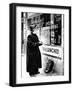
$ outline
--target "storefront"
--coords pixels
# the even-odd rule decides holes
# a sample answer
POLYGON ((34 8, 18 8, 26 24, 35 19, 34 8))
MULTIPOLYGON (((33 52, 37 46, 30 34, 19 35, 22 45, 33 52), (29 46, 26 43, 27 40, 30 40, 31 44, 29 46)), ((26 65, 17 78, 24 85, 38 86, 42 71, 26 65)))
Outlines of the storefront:
POLYGON ((25 49, 23 42, 28 41, 26 40, 29 32, 29 27, 32 25, 36 25, 36 27, 34 29, 34 33, 36 33, 39 39, 39 41, 42 41, 43 43, 43 45, 39 47, 41 52, 42 60, 42 68, 41 72, 43 72, 46 66, 46 64, 50 58, 53 62, 54 61, 55 66, 54 64, 55 71, 59 74, 63 75, 63 73, 64 69, 63 71, 64 60, 63 55, 64 51, 64 47, 63 43, 64 39, 63 30, 64 26, 63 28, 63 22, 64 16, 61 14, 50 14, 52 13, 48 14, 32 13, 28 13, 26 16, 25 20, 25 24, 23 22, 24 28, 22 28, 22 35, 23 33, 22 38, 22 44, 25 49), (27 25, 26 27, 25 25, 26 23, 27 25), (62 68, 60 68, 61 66, 62 64, 62 68), (28 34, 25 34, 26 33, 28 34))

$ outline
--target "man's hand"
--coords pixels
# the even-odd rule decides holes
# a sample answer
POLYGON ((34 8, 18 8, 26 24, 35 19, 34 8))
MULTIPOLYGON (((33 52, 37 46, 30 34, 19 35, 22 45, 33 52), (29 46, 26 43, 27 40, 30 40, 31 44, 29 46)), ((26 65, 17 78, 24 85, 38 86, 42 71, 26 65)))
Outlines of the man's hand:
POLYGON ((41 41, 38 43, 42 45, 44 43, 41 41))

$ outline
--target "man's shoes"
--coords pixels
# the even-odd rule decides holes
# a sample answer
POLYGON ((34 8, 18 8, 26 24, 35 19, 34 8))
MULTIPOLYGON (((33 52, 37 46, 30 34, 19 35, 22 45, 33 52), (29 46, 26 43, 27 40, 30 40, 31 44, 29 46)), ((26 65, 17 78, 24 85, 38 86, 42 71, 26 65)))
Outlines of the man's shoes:
POLYGON ((36 72, 36 74, 39 74, 41 72, 36 72))
POLYGON ((33 73, 29 73, 29 74, 31 77, 35 75, 33 73))

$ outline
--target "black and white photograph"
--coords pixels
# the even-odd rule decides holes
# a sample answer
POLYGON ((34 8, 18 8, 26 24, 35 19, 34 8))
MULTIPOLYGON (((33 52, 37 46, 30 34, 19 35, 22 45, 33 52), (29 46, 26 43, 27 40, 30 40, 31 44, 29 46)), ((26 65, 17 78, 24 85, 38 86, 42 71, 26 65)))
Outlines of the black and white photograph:
POLYGON ((62 38, 63 37, 62 34, 63 31, 61 30, 65 27, 63 27, 64 21, 63 23, 64 15, 62 14, 53 14, 49 13, 47 14, 43 13, 39 13, 21 12, 21 59, 22 63, 21 61, 21 66, 23 70, 21 70, 21 77, 22 77, 24 70, 25 72, 25 73, 31 77, 31 76, 37 78, 35 77, 41 76, 39 77, 44 76, 60 75, 64 75, 64 60, 63 58, 64 48, 63 44, 64 42, 62 38), (24 59, 26 60, 25 63, 25 68, 23 68, 24 59), (62 66, 57 66, 60 65, 62 66))
POLYGON ((52 6, 37 5, 33 5, 29 4, 30 5, 24 4, 11 4, 10 15, 12 15, 10 19, 11 20, 10 23, 11 23, 10 30, 14 29, 13 30, 13 33, 11 30, 10 36, 11 34, 11 38, 10 46, 14 48, 10 49, 14 51, 10 52, 11 54, 10 58, 12 64, 10 64, 11 69, 9 70, 12 70, 13 74, 10 71, 12 79, 10 78, 11 82, 12 80, 11 86, 18 85, 37 85, 41 84, 42 85, 46 83, 47 84, 68 82, 69 84, 70 80, 70 62, 71 62, 69 53, 70 54, 71 53, 69 49, 71 41, 70 40, 70 36, 69 36, 71 31, 70 24, 71 23, 70 18, 70 7, 52 6), (14 6, 15 8, 15 9, 13 8, 14 6), (11 46, 12 43, 13 46, 11 46), (13 62, 12 59, 12 57, 13 58, 13 62), (13 52, 13 55, 11 55, 12 54, 13 52), (13 57, 14 56, 14 59, 13 57))

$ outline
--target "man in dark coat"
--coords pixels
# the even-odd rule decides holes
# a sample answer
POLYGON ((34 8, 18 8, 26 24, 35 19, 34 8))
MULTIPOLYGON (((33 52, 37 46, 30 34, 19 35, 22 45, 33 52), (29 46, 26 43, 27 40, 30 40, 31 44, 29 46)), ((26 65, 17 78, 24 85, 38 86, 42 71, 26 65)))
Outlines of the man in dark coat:
POLYGON ((29 36, 28 34, 27 41, 27 73, 28 71, 30 76, 40 73, 38 71, 38 69, 42 67, 41 62, 41 54, 39 48, 40 44, 41 45, 43 44, 39 42, 37 35, 33 33, 33 29, 34 28, 30 27, 31 34, 29 36))

